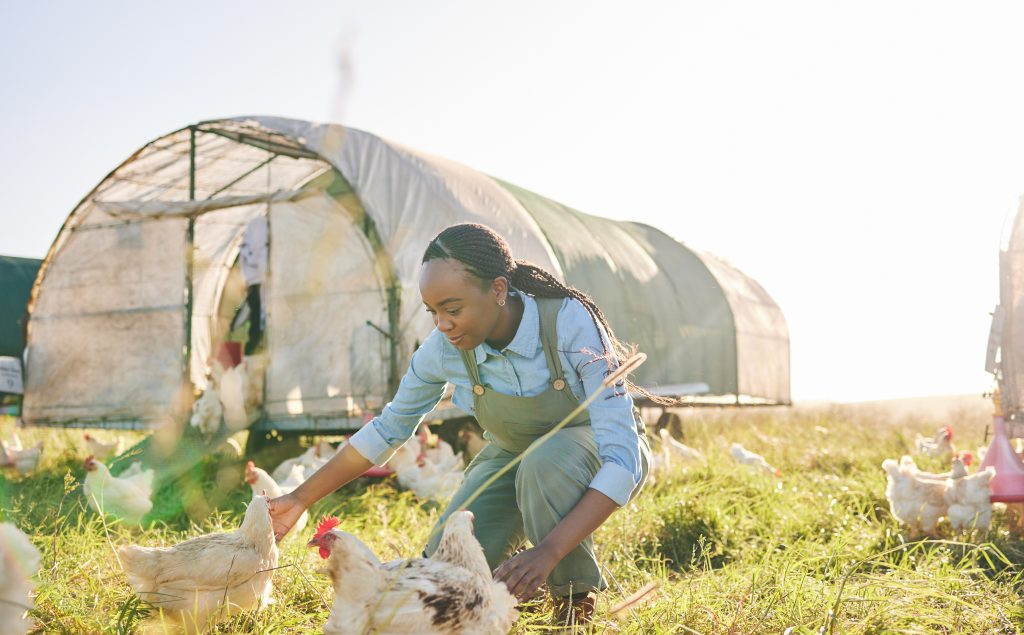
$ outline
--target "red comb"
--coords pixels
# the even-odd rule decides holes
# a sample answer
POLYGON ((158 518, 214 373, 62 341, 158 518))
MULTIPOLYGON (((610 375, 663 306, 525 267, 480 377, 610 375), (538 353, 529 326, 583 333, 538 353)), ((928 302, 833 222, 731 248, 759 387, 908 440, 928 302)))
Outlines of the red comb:
POLYGON ((340 524, 340 519, 335 516, 327 516, 325 515, 318 525, 313 538, 319 538, 340 524))
POLYGON ((250 460, 251 461, 247 461, 246 466, 246 470, 251 470, 255 468, 254 462, 250 460))
POLYGON ((952 440, 953 436, 953 429, 949 426, 945 426, 944 430, 946 431, 948 440, 952 440))

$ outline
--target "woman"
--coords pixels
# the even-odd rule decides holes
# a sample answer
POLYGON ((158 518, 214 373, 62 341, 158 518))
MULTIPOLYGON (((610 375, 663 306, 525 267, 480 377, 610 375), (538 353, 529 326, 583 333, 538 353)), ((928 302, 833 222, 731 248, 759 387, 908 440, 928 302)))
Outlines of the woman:
MULTIPOLYGON (((560 283, 552 274, 528 262, 514 260, 503 237, 480 223, 449 226, 430 242, 424 255, 419 284, 422 300, 436 327, 415 354, 395 396, 379 416, 357 432, 336 456, 292 493, 270 501, 275 530, 279 540, 310 505, 375 465, 383 464, 412 434, 421 420, 439 401, 448 381, 455 386, 453 402, 476 417, 491 443, 475 457, 437 527, 487 480, 558 423, 595 391, 605 392, 584 411, 487 488, 467 506, 475 514, 475 532, 496 575, 521 601, 531 597, 546 580, 564 618, 570 614, 578 621, 591 618, 595 592, 606 587, 593 551, 592 532, 639 491, 646 477, 650 450, 625 382, 606 389, 601 383, 624 359, 625 351, 589 295, 560 283), (515 553, 526 537, 534 547, 515 553)), ((437 546, 440 532, 435 527, 424 553, 430 555, 437 546)))

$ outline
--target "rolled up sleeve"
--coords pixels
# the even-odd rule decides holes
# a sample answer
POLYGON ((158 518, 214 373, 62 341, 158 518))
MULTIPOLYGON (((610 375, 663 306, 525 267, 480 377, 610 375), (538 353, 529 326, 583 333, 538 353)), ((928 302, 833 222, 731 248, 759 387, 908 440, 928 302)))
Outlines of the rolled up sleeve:
POLYGON ((403 377, 394 398, 384 408, 379 416, 373 419, 350 437, 349 444, 364 457, 376 465, 382 465, 412 436, 424 415, 430 412, 442 398, 446 382, 441 367, 442 352, 439 332, 434 330, 412 356, 409 368, 403 377))
POLYGON ((589 486, 604 494, 621 506, 626 504, 642 477, 641 449, 634 418, 632 398, 621 383, 613 387, 604 387, 603 380, 619 366, 614 356, 605 354, 611 347, 604 329, 595 324, 586 308, 576 300, 567 300, 560 311, 558 325, 559 345, 580 378, 585 398, 595 393, 600 393, 587 408, 602 465, 589 486))

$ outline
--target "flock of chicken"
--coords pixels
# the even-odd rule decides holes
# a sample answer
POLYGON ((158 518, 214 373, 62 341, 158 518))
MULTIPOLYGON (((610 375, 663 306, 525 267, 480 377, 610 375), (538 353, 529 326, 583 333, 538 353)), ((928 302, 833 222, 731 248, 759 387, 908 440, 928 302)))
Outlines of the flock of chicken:
POLYGON ((939 430, 934 438, 916 436, 915 447, 917 453, 952 461, 952 470, 942 473, 932 473, 920 470, 911 455, 904 455, 900 460, 886 459, 881 465, 887 476, 886 494, 892 515, 906 528, 911 537, 935 534, 941 518, 945 517, 954 533, 977 529, 986 532, 991 526, 992 510, 990 483, 995 474, 993 466, 969 475, 967 468, 973 461, 971 453, 957 453, 952 441, 954 432, 948 426, 939 430))
MULTIPOLYGON (((180 624, 187 633, 197 633, 235 613, 261 608, 271 601, 273 571, 277 565, 278 552, 270 522, 268 499, 290 492, 324 464, 341 448, 322 440, 300 455, 284 461, 270 473, 247 461, 244 479, 254 493, 241 525, 235 531, 203 535, 169 547, 123 546, 116 552, 129 584, 140 598, 180 624)), ((441 550, 431 559, 419 559, 378 566, 378 577, 364 577, 365 571, 380 564, 366 546, 352 536, 334 528, 321 526, 315 545, 329 562, 328 572, 336 586, 355 586, 364 591, 379 581, 390 595, 358 596, 378 608, 363 606, 358 610, 373 613, 378 632, 506 633, 516 617, 515 601, 503 585, 491 583, 482 549, 473 537, 469 516, 457 515, 444 532, 441 550), (465 602, 441 601, 457 593, 465 602), (400 592, 417 590, 411 601, 400 592)), ((137 526, 152 508, 154 472, 137 461, 115 476, 103 462, 125 450, 121 438, 103 441, 87 433, 83 437, 90 453, 84 462, 83 492, 90 507, 98 513, 137 526)), ((398 484, 424 499, 445 500, 462 482, 463 459, 452 447, 424 426, 383 468, 370 469, 368 476, 395 476, 398 484)), ((29 627, 22 614, 30 607, 31 578, 39 565, 39 550, 12 524, 0 526, 0 633, 23 633, 29 627)), ((348 592, 338 594, 325 633, 356 632, 346 625, 355 608, 348 592)), ((42 445, 31 452, 31 466, 17 435, 2 445, 7 464, 27 472, 37 465, 42 445)), ((308 522, 305 513, 288 536, 300 536, 308 522)))
MULTIPOLYGON (((325 572, 335 588, 335 599, 324 633, 374 632, 379 633, 507 633, 517 616, 516 601, 501 583, 494 583, 481 548, 472 533, 472 515, 468 512, 453 515, 444 530, 440 548, 432 557, 382 563, 360 539, 338 528, 338 519, 323 519, 309 543, 328 562, 325 572)), ((278 564, 278 551, 270 521, 268 500, 292 491, 341 449, 323 440, 300 455, 282 462, 270 473, 247 461, 244 478, 253 495, 240 526, 235 531, 199 536, 168 547, 121 546, 116 552, 129 582, 138 597, 180 623, 188 633, 197 633, 233 614, 264 607, 272 601, 273 573, 278 564)), ((991 468, 969 475, 970 454, 954 452, 951 429, 944 428, 933 438, 918 438, 914 446, 918 453, 952 458, 952 470, 939 474, 920 471, 911 456, 882 463, 888 478, 887 496, 892 514, 914 534, 933 533, 944 516, 955 531, 990 528, 992 512, 988 488, 995 471, 991 468)), ((424 427, 381 468, 375 468, 367 475, 394 476, 398 485, 425 500, 445 501, 461 483, 464 463, 487 444, 475 428, 466 427, 459 433, 465 449, 461 454, 424 427)), ((155 472, 136 461, 115 477, 103 462, 124 451, 121 439, 103 441, 87 434, 83 437, 91 455, 85 459, 84 495, 95 512, 138 525, 151 508, 155 472)), ((0 524, 0 633, 25 633, 24 611, 31 605, 32 576, 39 566, 40 553, 13 524, 0 524)), ((655 438, 651 479, 684 463, 706 463, 705 454, 676 440, 664 426, 655 438)), ((27 472, 36 466, 43 446, 25 449, 16 435, 1 445, 3 464, 27 472)), ((733 443, 728 454, 734 461, 764 474, 778 477, 781 473, 762 456, 733 443)), ((309 521, 305 514, 288 536, 301 536, 309 521)))

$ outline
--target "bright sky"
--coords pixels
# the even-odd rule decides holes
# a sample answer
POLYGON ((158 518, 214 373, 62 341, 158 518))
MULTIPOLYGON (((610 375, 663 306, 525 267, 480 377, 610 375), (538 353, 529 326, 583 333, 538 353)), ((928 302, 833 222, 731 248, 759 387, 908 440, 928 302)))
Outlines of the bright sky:
POLYGON ((785 313, 791 333, 793 398, 850 400, 976 392, 989 387, 983 367, 989 320, 998 295, 998 251, 1004 223, 1024 190, 1024 5, 1019 3, 859 2, 561 2, 522 0, 512 3, 439 1, 281 2, 241 2, 7 2, 0 4, 0 130, 4 191, 0 254, 42 257, 70 210, 102 178, 144 143, 194 121, 224 116, 267 114, 340 122, 476 168, 592 214, 649 222, 691 245, 723 256, 765 287, 785 313))

